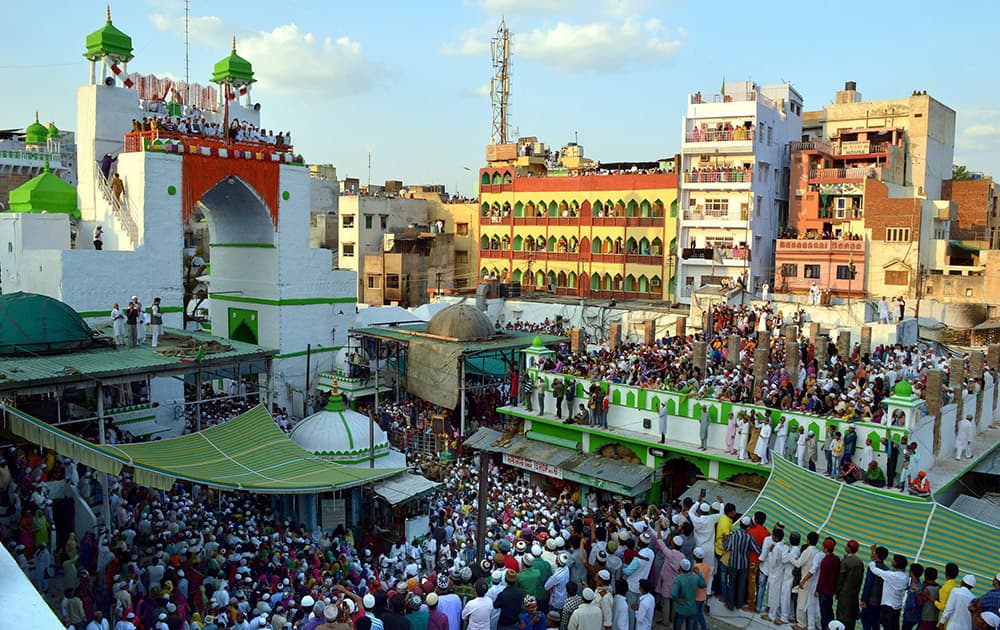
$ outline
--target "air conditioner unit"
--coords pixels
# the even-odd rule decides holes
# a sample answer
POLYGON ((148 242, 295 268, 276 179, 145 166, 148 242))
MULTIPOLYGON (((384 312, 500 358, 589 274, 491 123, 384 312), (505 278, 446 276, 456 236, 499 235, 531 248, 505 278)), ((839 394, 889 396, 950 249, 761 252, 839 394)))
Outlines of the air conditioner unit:
POLYGON ((799 188, 795 190, 795 195, 796 197, 800 197, 804 195, 805 193, 805 189, 799 188))

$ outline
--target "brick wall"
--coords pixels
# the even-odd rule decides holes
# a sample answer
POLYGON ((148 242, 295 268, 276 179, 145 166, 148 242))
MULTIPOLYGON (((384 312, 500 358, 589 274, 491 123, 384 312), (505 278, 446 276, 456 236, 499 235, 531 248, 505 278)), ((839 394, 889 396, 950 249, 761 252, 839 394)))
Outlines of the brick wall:
POLYGON ((886 237, 886 228, 890 227, 901 228, 910 228, 910 235, 911 241, 918 242, 920 234, 921 200, 916 198, 890 198, 888 194, 888 186, 874 179, 867 179, 865 183, 864 202, 864 213, 865 227, 872 230, 871 235, 871 241, 884 241, 886 237))
POLYGON ((31 174, 31 173, 22 174, 8 173, 2 173, 0 176, 0 202, 6 207, 8 204, 9 192, 25 183, 38 173, 31 174))
POLYGON ((957 202, 957 221, 952 223, 950 237, 956 240, 966 240, 971 241, 988 239, 986 229, 989 215, 996 194, 995 185, 991 177, 982 179, 954 180, 945 180, 942 184, 942 198, 957 202))

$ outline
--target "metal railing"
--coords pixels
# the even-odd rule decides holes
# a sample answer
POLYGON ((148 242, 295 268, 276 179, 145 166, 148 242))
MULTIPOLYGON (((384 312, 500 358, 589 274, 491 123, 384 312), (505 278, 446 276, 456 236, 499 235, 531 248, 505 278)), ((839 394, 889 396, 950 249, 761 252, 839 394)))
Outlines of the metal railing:
POLYGON ((684 172, 684 183, 751 183, 752 179, 752 169, 719 169, 717 170, 703 170, 696 172, 684 172))
POLYGON ((852 168, 834 168, 812 169, 809 174, 809 178, 857 179, 862 179, 878 177, 880 170, 874 167, 856 167, 852 168))
POLYGON ((113 214, 125 231, 133 247, 137 247, 139 240, 139 232, 137 224, 129 208, 127 190, 120 199, 116 199, 110 187, 109 183, 98 166, 95 170, 95 178, 102 195, 111 208, 113 214))
POLYGON ((753 140, 755 131, 751 128, 738 127, 734 129, 707 129, 703 130, 699 129, 686 133, 686 142, 712 142, 729 141, 748 142, 753 140))

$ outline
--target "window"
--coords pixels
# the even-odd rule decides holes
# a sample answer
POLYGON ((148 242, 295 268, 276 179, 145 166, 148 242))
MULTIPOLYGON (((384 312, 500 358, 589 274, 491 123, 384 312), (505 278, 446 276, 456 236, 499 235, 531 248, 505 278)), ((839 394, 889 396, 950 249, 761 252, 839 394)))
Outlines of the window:
POLYGON ((456 234, 460 236, 467 236, 469 233, 469 223, 464 222, 462 223, 456 223, 456 234))
POLYGON ((372 215, 365 215, 365 229, 372 229, 373 223, 373 219, 372 215))
POLYGON ((767 143, 769 146, 772 145, 773 141, 773 130, 771 126, 767 126, 767 143))
POLYGON ((789 278, 793 278, 797 277, 798 269, 798 265, 793 263, 785 263, 781 265, 781 273, 782 277, 789 278))
POLYGON ((354 215, 342 215, 342 227, 350 229, 354 227, 354 219, 355 219, 354 215))
POLYGON ((367 284, 369 289, 376 289, 380 288, 381 280, 380 276, 374 275, 369 275, 367 278, 367 284))
POLYGON ((886 270, 884 273, 884 285, 903 286, 908 286, 908 270, 886 270))
POLYGON ((468 264, 469 260, 469 251, 455 250, 455 265, 461 265, 468 264))
POLYGON ((355 243, 344 243, 343 248, 343 257, 354 257, 355 253, 355 243))
POLYGON ((387 227, 387 215, 380 215, 380 228, 384 231, 387 227))
POLYGON ((466 288, 468 285, 468 279, 464 278, 456 278, 454 282, 455 288, 466 288))
POLYGON ((804 273, 804 277, 808 279, 818 279, 820 276, 820 265, 816 264, 809 264, 803 265, 804 273))
POLYGON ((728 211, 729 200, 724 198, 718 198, 714 199, 710 198, 704 201, 705 214, 708 216, 723 217, 727 215, 728 211))
POLYGON ((855 273, 852 273, 850 265, 838 265, 836 271, 836 275, 837 279, 842 280, 851 280, 855 278, 855 273))
POLYGON ((386 288, 393 289, 399 289, 399 275, 395 274, 386 275, 386 288))
POLYGON ((902 228, 899 227, 895 228, 886 228, 885 242, 910 242, 910 228, 902 228))

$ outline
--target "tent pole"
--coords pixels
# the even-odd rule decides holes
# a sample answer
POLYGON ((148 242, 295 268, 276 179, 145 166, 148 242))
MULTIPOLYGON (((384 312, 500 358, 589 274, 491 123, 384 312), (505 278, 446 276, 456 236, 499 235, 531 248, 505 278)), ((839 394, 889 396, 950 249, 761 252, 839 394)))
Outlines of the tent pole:
POLYGON ((202 427, 202 412, 201 407, 203 384, 203 376, 201 368, 199 368, 196 373, 195 382, 196 386, 195 409, 196 431, 201 431, 202 427))
POLYGON ((479 450, 479 478, 477 516, 477 546, 476 553, 477 561, 481 563, 484 558, 485 547, 487 503, 489 482, 488 478, 489 468, 489 458, 486 450, 479 450))
POLYGON ((370 424, 370 442, 369 446, 370 450, 370 456, 369 467, 373 469, 375 466, 375 448, 374 431, 375 419, 379 412, 379 369, 380 347, 380 340, 376 336, 375 341, 375 363, 374 374, 375 378, 374 399, 374 408, 369 416, 370 424))
MULTIPOLYGON (((104 445, 106 442, 105 429, 103 384, 99 380, 96 385, 97 391, 97 413, 99 429, 99 444, 104 445)), ((110 498, 109 493, 111 488, 110 475, 105 473, 103 476, 103 482, 104 490, 102 494, 103 502, 103 512, 105 527, 110 537, 111 531, 110 498)))
POLYGON ((466 386, 465 382, 466 378, 465 363, 465 357, 464 354, 459 357, 460 363, 459 375, 460 381, 460 437, 464 440, 466 429, 466 386))

